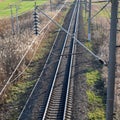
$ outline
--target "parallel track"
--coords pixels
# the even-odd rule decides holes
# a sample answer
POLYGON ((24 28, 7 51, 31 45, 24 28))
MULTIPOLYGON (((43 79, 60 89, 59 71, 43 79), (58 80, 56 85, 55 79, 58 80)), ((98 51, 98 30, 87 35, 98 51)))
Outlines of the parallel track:
POLYGON ((51 89, 50 93, 46 107, 43 118, 42 120, 54 120, 71 119, 72 106, 72 102, 73 86, 73 82, 70 77, 71 77, 72 68, 73 56, 72 54, 74 53, 74 45, 75 41, 74 40, 74 36, 76 36, 78 23, 79 13, 79 9, 80 5, 78 0, 77 2, 76 0, 74 10, 72 15, 71 20, 68 31, 72 34, 73 34, 73 37, 71 37, 68 35, 66 36, 63 49, 62 50, 61 55, 54 78, 54 80, 51 89), (61 56, 64 54, 68 54, 68 56, 61 56), (70 47, 67 47, 68 46, 70 47))
POLYGON ((77 0, 71 7, 71 9, 68 14, 66 18, 67 18, 70 19, 69 23, 67 19, 64 21, 66 22, 67 20, 67 24, 65 22, 64 27, 64 28, 70 32, 73 36, 72 38, 67 34, 61 30, 60 31, 54 43, 49 55, 42 72, 39 80, 36 84, 34 90, 31 94, 18 119, 19 120, 47 120, 45 119, 60 120, 69 118, 71 118, 72 106, 73 83, 73 81, 71 81, 72 65, 73 61, 74 45, 75 42, 73 38, 77 33, 77 28, 80 4, 78 4, 79 0, 77 0))
MULTIPOLYGON (((64 115, 63 120, 69 120, 67 119, 71 120, 72 114, 72 109, 73 95, 73 91, 74 81, 74 77, 73 79, 74 74, 75 70, 74 72, 74 66, 72 69, 72 66, 76 65, 75 64, 76 55, 75 57, 74 54, 75 52, 76 54, 76 49, 75 40, 73 39, 72 54, 70 63, 71 69, 70 67, 69 74, 68 82, 67 91, 66 98, 64 111, 64 115)), ((77 38, 78 34, 78 28, 79 20, 80 10, 79 12, 80 8, 80 0, 78 0, 78 1, 77 5, 78 3, 77 14, 75 24, 74 36, 77 38)))

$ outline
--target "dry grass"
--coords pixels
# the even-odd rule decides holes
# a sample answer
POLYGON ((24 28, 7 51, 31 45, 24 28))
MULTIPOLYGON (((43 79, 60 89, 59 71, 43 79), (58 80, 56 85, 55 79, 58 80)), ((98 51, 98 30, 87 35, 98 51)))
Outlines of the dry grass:
MULTIPOLYGON (((2 37, 0 35, 0 43, 2 43, 2 47, 0 47, 0 62, 1 60, 0 67, 0 86, 1 90, 2 88, 8 79, 18 63, 28 47, 33 40, 34 36, 32 33, 33 32, 32 27, 32 18, 31 13, 29 13, 19 18, 20 28, 20 33, 19 35, 15 34, 14 37, 12 34, 11 36, 10 22, 7 22, 6 25, 9 26, 8 32, 2 37)), ((29 82, 30 79, 28 73, 27 74, 28 76, 26 77, 26 73, 25 73, 17 79, 9 86, 8 87, 2 97, 0 103, 2 107, 1 106, 0 118, 2 118, 4 112, 7 111, 6 115, 7 113, 6 119, 12 115, 11 113, 15 113, 17 115, 15 110, 13 109, 8 110, 8 106, 14 108, 14 107, 18 109, 18 106, 21 106, 19 102, 20 98, 19 97, 27 90, 28 86, 26 83, 29 82), (14 94, 16 96, 13 96, 13 92, 15 92, 11 90, 14 88, 19 92, 14 94), (21 90, 24 91, 24 92, 20 92, 21 90), (21 87, 21 88, 19 87, 20 85, 21 87), (17 101, 17 103, 14 102, 17 101), (13 99, 16 98, 15 100, 13 99), (17 87, 18 85, 18 89, 17 87)), ((40 59, 39 62, 41 62, 41 68, 40 66, 39 70, 37 68, 39 67, 37 62, 37 66, 35 66, 35 69, 31 68, 28 70, 27 68, 27 73, 28 71, 31 73, 30 76, 35 74, 34 73, 33 70, 38 70, 40 73, 40 71, 45 61, 45 58, 49 51, 49 50, 45 49, 45 47, 48 43, 48 47, 50 50, 50 46, 52 45, 53 40, 51 40, 52 42, 49 41, 49 39, 53 39, 48 35, 52 33, 53 32, 49 32, 57 28, 56 27, 54 24, 50 24, 48 28, 49 30, 48 32, 47 30, 46 41, 45 39, 43 40, 44 44, 42 42, 41 44, 32 63, 37 60, 40 59), (43 60, 40 58, 43 57, 43 60)), ((32 58, 34 51, 38 45, 42 36, 43 33, 41 33, 37 40, 33 45, 23 61, 20 66, 15 73, 15 74, 12 79, 12 80, 20 73, 24 70, 29 63, 32 58)), ((46 24, 48 20, 48 19, 43 16, 40 13, 40 28, 42 29, 46 24)), ((56 19, 56 21, 62 22, 61 21, 61 20, 65 14, 63 15, 61 14, 60 13, 56 19)), ((56 14, 56 10, 55 12, 50 12, 46 13, 50 15, 50 16, 54 16, 56 14)), ((31 76, 33 80, 36 75, 35 76, 31 76)), ((1 25, 3 24, 3 21, 0 22, 2 22, 1 25)), ((31 87, 31 83, 30 86, 28 87, 31 87)), ((6 28, 3 29, 6 30, 6 28)))

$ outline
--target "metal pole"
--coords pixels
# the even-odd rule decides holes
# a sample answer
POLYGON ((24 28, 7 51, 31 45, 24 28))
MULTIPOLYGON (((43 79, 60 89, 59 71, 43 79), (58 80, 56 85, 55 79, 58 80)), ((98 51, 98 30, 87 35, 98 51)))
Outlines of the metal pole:
MULTIPOLYGON (((95 60, 99 60, 99 62, 106 65, 105 61, 98 56, 93 52, 90 50, 82 43, 76 38, 74 38, 76 42, 84 48, 92 55, 97 59, 95 60)), ((64 28, 58 23, 55 21, 41 10, 42 9, 39 9, 41 13, 49 19, 56 25, 60 28, 62 29, 60 30, 62 30, 68 34, 69 36, 73 36, 73 34, 71 34, 64 28)))
POLYGON ((50 0, 50 9, 52 12, 52 0, 50 0))
POLYGON ((111 22, 110 37, 109 52, 109 59, 108 78, 107 94, 107 101, 106 116, 106 120, 113 120, 113 116, 114 104, 114 95, 115 79, 115 73, 116 57, 116 41, 117 25, 117 20, 118 4, 118 0, 111 0, 112 5, 111 10, 111 22))
POLYGON ((88 22, 88 40, 91 41, 91 0, 89 0, 89 9, 88 22))
POLYGON ((34 5, 34 9, 36 12, 37 6, 36 0, 35 0, 34 5))
POLYGON ((10 5, 11 18, 12 31, 13 36, 15 32, 14 29, 14 19, 12 9, 12 5, 10 5))
POLYGON ((85 8, 85 17, 86 19, 87 7, 87 0, 84 0, 85 8))
POLYGON ((16 4, 16 30, 19 35, 19 29, 18 16, 18 6, 16 4))

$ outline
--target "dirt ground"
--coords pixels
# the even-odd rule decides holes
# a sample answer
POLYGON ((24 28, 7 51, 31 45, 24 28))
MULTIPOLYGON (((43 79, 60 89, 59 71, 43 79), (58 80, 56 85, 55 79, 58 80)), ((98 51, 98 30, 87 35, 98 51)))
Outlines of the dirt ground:
MULTIPOLYGON (((81 46, 76 43, 76 52, 80 53, 77 55, 76 56, 76 62, 74 68, 75 66, 74 82, 74 88, 73 105, 73 109, 72 120, 87 120, 88 105, 86 92, 87 88, 86 79, 85 75, 89 67, 93 67, 92 66, 93 57, 81 46)), ((87 41, 85 40, 84 39, 88 36, 85 33, 83 18, 82 13, 81 11, 80 17, 79 20, 80 18, 80 23, 78 27, 78 40, 80 40, 83 44, 87 41)))
MULTIPOLYGON (((74 91, 73 96, 74 94, 73 99, 73 109, 72 120, 86 120, 87 118, 87 100, 86 91, 87 87, 86 82, 85 73, 87 69, 88 66, 86 65, 90 65, 88 59, 86 59, 86 51, 80 46, 76 43, 76 52, 81 53, 75 56, 75 61, 76 62, 74 68, 75 66, 74 82, 74 91)), ((79 19, 80 23, 78 27, 78 35, 79 33, 78 38, 79 40, 84 43, 85 41, 82 39, 85 37, 83 25, 83 20, 82 13, 80 13, 80 15, 79 19)))
MULTIPOLYGON (((75 77, 74 86, 74 92, 73 109, 73 113, 72 120, 87 120, 88 105, 86 92, 87 88, 85 74, 89 68, 99 69, 97 65, 100 64, 94 59, 96 58, 92 57, 85 49, 78 45, 77 46, 77 52, 80 52, 80 54, 76 56, 75 77)), ((95 40, 101 42, 101 46, 100 44, 96 44, 95 50, 93 51, 97 51, 96 54, 106 61, 107 62, 108 62, 108 58, 109 50, 108 52, 109 37, 110 23, 109 25, 110 18, 109 20, 108 15, 106 19, 104 16, 102 17, 98 15, 98 16, 93 19, 92 22, 93 27, 92 28, 92 36, 97 39, 95 40), (103 35, 105 36, 102 36, 103 35)), ((84 38, 88 37, 84 34, 85 32, 83 27, 86 27, 84 26, 83 25, 83 19, 81 14, 80 18, 79 33, 78 39, 84 44, 85 40, 82 38, 84 38)), ((105 65, 102 70, 102 76, 104 80, 105 86, 107 81, 108 75, 107 71, 108 71, 107 67, 105 65)), ((99 11, 99 6, 93 5, 92 7, 93 15, 98 11, 99 11)))
MULTIPOLYGON (((96 70, 97 66, 98 65, 93 65, 93 62, 96 63, 95 59, 85 50, 80 46, 76 44, 76 49, 79 54, 76 55, 76 63, 74 67, 75 67, 75 71, 74 78, 75 78, 74 85, 75 86, 74 89, 73 108, 72 120, 87 120, 87 108, 88 108, 86 92, 87 88, 85 74, 87 72, 87 68, 90 67, 94 67, 96 70)), ((108 49, 109 43, 109 30, 110 28, 109 19, 104 17, 98 16, 93 21, 94 25, 97 24, 95 25, 99 24, 101 26, 98 26, 99 32, 100 30, 102 35, 103 31, 106 35, 103 40, 104 41, 102 45, 101 45, 99 49, 98 56, 102 57, 104 60, 108 62, 109 53, 108 49)), ((117 61, 116 68, 116 78, 115 103, 115 111, 117 114, 117 118, 120 118, 120 81, 120 46, 120 35, 118 35, 117 45, 117 47, 118 45, 116 54, 117 58, 116 63, 117 61)), ((83 19, 81 14, 80 17, 79 34, 78 39, 83 43, 85 42, 84 39, 86 37, 85 32, 83 28, 83 19)), ((102 75, 106 83, 108 76, 107 70, 108 71, 107 67, 104 67, 103 70, 103 75, 102 75)), ((99 39, 99 33, 97 32, 97 28, 96 26, 96 31, 94 36, 96 36, 96 39, 99 39)), ((98 7, 94 6, 96 7, 92 6, 94 7, 93 10, 95 10, 95 13, 98 9, 98 7)), ((1 3, 4 0, 0 0, 1 3)))
MULTIPOLYGON (((106 7, 104 11, 105 15, 104 17, 104 15, 102 16, 98 15, 94 20, 93 22, 96 23, 100 24, 102 27, 104 34, 105 32, 106 38, 105 40, 104 38, 104 42, 102 46, 100 47, 99 54, 106 62, 107 60, 107 64, 109 60, 109 47, 110 31, 110 10, 111 4, 108 4, 110 5, 106 7)), ((116 48, 116 70, 115 85, 115 90, 114 103, 114 107, 115 119, 119 120, 120 118, 120 32, 117 32, 116 48)), ((103 70, 103 77, 105 80, 105 81, 107 85, 108 73, 108 67, 104 67, 103 70)), ((96 12, 98 8, 99 7, 95 5, 95 7, 93 4, 92 8, 93 6, 93 11, 95 11, 96 12)), ((119 29, 120 20, 118 19, 117 29, 119 29)), ((118 12, 118 16, 120 15, 118 12)))

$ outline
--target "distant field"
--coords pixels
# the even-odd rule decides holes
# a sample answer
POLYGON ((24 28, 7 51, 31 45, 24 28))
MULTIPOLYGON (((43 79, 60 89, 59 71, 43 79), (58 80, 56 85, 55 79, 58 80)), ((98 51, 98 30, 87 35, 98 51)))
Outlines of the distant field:
MULTIPOLYGON (((18 13, 20 14, 24 12, 26 12, 32 9, 33 9, 35 0, 0 0, 0 18, 7 17, 11 16, 10 15, 10 5, 18 5, 19 7, 18 13)), ((37 5, 38 5, 45 4, 43 3, 50 1, 48 0, 36 0, 37 5)), ((15 14, 15 12, 16 10, 14 6, 13 11, 14 16, 15 14)))

